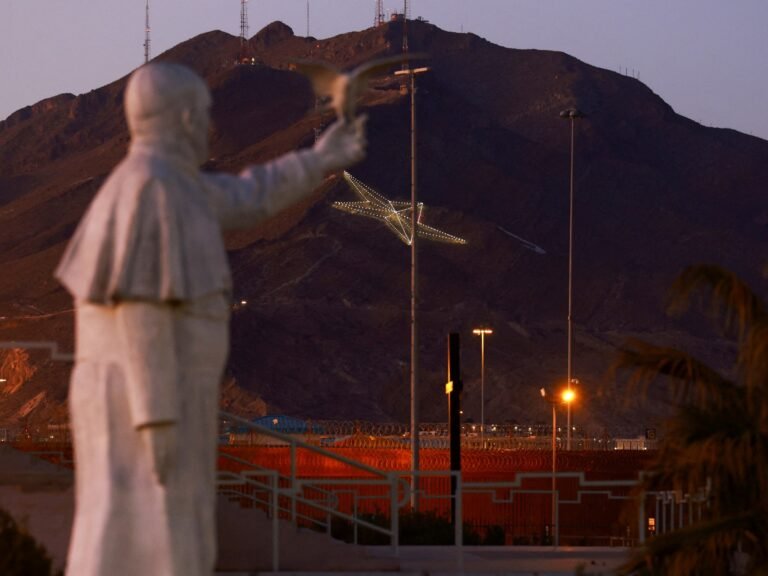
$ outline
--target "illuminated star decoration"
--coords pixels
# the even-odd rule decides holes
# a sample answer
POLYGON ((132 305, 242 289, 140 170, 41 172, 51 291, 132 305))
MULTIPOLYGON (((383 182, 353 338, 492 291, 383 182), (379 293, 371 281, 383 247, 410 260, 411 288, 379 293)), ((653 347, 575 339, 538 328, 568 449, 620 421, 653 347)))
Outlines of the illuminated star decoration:
MULTIPOLYGON (((410 202, 402 201, 393 201, 388 199, 352 176, 348 172, 344 172, 344 177, 354 192, 363 201, 349 202, 336 201, 331 206, 345 212, 382 221, 406 244, 411 245, 413 236, 412 225, 412 208, 410 202)), ((429 226, 422 222, 424 207, 423 203, 417 203, 417 222, 416 227, 419 238, 440 242, 454 244, 467 244, 466 240, 429 226)))

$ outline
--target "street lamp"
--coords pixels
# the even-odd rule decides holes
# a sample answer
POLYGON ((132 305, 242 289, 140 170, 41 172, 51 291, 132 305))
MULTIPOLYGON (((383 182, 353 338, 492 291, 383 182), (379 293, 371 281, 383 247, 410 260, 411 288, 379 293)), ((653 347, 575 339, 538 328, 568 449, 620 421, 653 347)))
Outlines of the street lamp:
POLYGON ((417 299, 418 295, 417 272, 417 236, 419 210, 417 205, 416 122, 416 75, 427 72, 429 67, 403 69, 395 72, 396 75, 408 75, 410 79, 410 87, 411 127, 410 135, 411 153, 411 257, 411 372, 410 376, 411 410, 411 470, 413 474, 412 479, 411 505, 414 510, 418 508, 418 498, 419 442, 418 402, 417 389, 418 367, 417 299))
MULTIPOLYGON (((568 263, 568 304, 567 327, 567 385, 569 390, 571 389, 573 374, 572 362, 573 350, 573 318, 572 314, 573 292, 573 257, 574 235, 574 148, 575 120, 586 116, 576 108, 560 111, 560 117, 570 121, 571 136, 570 141, 570 180, 569 203, 569 240, 568 263)), ((566 450, 571 450, 571 413, 570 404, 568 404, 567 421, 566 450)))
POLYGON ((473 330, 473 334, 481 336, 481 426, 480 430, 481 436, 481 444, 483 448, 485 448, 484 429, 484 375, 485 371, 484 366, 484 359, 485 355, 484 348, 484 342, 485 336, 493 334, 492 330, 488 328, 478 328, 473 330))
POLYGON ((557 513, 556 461, 557 443, 556 433, 557 431, 557 416, 556 409, 558 404, 565 404, 570 411, 570 405, 575 399, 575 391, 569 388, 567 388, 561 392, 560 396, 547 396, 546 388, 541 388, 540 393, 543 399, 552 405, 552 432, 551 449, 552 459, 551 488, 551 535, 553 547, 557 547, 559 540, 559 533, 557 513))

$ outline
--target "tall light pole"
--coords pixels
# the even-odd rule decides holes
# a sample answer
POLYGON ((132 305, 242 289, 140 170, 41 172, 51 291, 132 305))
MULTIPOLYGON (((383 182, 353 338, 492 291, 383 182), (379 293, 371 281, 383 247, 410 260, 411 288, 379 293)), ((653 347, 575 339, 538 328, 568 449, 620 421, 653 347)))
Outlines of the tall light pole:
POLYGON ((418 287, 417 278, 418 265, 417 252, 418 208, 417 200, 416 125, 416 75, 427 72, 429 67, 403 69, 395 72, 396 75, 408 75, 410 79, 410 87, 411 127, 410 133, 411 155, 411 260, 411 369, 410 373, 411 411, 411 470, 413 474, 412 479, 411 505, 414 510, 418 508, 419 437, 418 402, 417 387, 418 377, 418 342, 417 319, 418 287))
MULTIPOLYGON (((568 262, 568 302, 567 325, 567 389, 571 391, 573 376, 573 316, 572 312, 573 302, 573 258, 574 236, 574 150, 575 120, 585 116, 579 110, 572 108, 560 112, 560 117, 570 121, 570 176, 569 199, 569 239, 568 262)), ((566 450, 571 450, 571 434, 572 428, 570 404, 568 404, 567 417, 566 450)))
POLYGON ((481 426, 480 430, 481 434, 481 444, 483 448, 485 448, 484 429, 484 375, 485 371, 484 364, 485 353, 484 340, 486 335, 490 335, 494 332, 488 328, 478 328, 473 330, 473 334, 481 336, 481 426))
POLYGON ((541 388, 540 393, 543 399, 552 405, 552 427, 551 452, 551 536, 553 547, 557 547, 559 543, 559 532, 557 508, 556 474, 557 468, 556 464, 557 444, 556 434, 557 430, 557 414, 556 409, 558 404, 565 404, 570 412, 570 405, 575 398, 575 392, 570 389, 565 389, 558 397, 554 395, 547 396, 546 388, 541 388))

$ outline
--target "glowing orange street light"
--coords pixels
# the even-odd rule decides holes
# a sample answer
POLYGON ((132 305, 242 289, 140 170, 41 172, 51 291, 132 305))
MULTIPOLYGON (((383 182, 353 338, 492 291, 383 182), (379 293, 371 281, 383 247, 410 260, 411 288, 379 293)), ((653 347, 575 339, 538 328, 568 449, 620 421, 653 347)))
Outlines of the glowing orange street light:
POLYGON ((551 449, 552 459, 551 488, 552 495, 551 510, 551 535, 553 547, 557 547, 559 542, 559 533, 557 507, 556 476, 556 462, 557 442, 556 438, 557 426, 557 419, 556 408, 558 404, 564 404, 570 409, 570 404, 576 399, 576 394, 573 389, 567 388, 562 391, 559 396, 555 395, 548 396, 545 388, 541 388, 540 393, 543 399, 551 404, 552 408, 552 432, 551 449))

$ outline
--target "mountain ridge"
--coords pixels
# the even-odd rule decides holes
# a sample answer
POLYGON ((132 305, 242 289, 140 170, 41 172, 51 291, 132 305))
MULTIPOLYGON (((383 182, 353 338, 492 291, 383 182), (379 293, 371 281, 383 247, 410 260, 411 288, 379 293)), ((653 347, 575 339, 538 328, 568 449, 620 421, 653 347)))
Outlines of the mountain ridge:
MULTIPOLYGON (((548 408, 538 399, 538 388, 565 381, 565 357, 569 128, 558 113, 575 105, 589 115, 576 123, 575 365, 585 399, 574 415, 577 426, 642 428, 653 420, 659 404, 623 411, 624 387, 605 376, 615 349, 626 337, 644 334, 686 347, 723 366, 732 348, 701 321, 668 319, 663 312, 665 294, 676 272, 686 265, 707 260, 728 266, 757 285, 760 265, 750 255, 765 252, 768 210, 759 198, 768 176, 767 141, 728 130, 703 127, 681 116, 639 80, 589 65, 563 53, 502 48, 474 35, 445 32, 430 24, 408 21, 410 50, 430 53, 430 72, 418 78, 419 193, 428 223, 470 240, 467 248, 424 244, 421 249, 422 419, 445 419, 443 391, 445 334, 458 330, 463 336, 466 416, 479 420, 479 347, 470 329, 486 322, 496 330, 487 343, 486 416, 497 421, 547 421, 548 408)), ((408 420, 408 259, 406 247, 377 223, 333 211, 328 204, 353 195, 335 175, 302 203, 256 228, 227 236, 235 287, 233 319, 226 402, 235 397, 232 385, 249 395, 249 406, 306 417, 408 420)), ((121 113, 125 77, 85 94, 55 96, 11 114, 0 126, 0 258, 6 272, 0 280, 0 340, 51 339, 72 350, 71 301, 50 276, 65 242, 100 183, 124 153, 129 139, 121 113)), ((326 60, 344 68, 400 50, 400 23, 322 39, 296 37, 284 23, 271 23, 248 41, 256 66, 232 66, 240 50, 238 38, 219 31, 200 34, 157 57, 189 64, 207 79, 214 97, 210 169, 232 171, 311 143, 315 129, 330 123, 329 113, 313 112, 314 99, 307 81, 289 69, 295 59, 326 60)), ((361 105, 369 115, 369 157, 351 172, 389 198, 409 197, 408 100, 395 77, 376 79, 361 105)), ((66 367, 37 352, 29 353, 28 379, 11 393, 0 389, 0 421, 17 422, 20 408, 44 394, 26 418, 41 422, 65 416, 66 367)))

